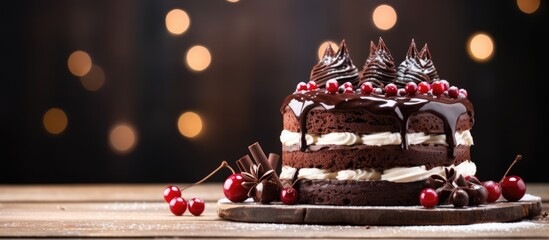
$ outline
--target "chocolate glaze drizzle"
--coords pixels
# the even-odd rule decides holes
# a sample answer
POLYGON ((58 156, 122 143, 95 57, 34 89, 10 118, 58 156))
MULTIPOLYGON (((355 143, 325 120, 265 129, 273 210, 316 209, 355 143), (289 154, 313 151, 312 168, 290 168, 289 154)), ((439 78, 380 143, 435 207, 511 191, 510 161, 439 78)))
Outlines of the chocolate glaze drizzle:
POLYGON ((419 53, 416 47, 414 40, 413 39, 408 50, 405 60, 399 65, 397 75, 395 82, 396 85, 402 87, 408 82, 412 81, 418 84, 423 81, 431 83, 439 77, 433 63, 430 51, 426 43, 419 53))
POLYGON ((370 42, 370 53, 368 58, 366 61, 362 71, 360 75, 360 81, 359 86, 365 82, 371 82, 374 87, 378 87, 382 88, 389 83, 393 83, 397 76, 394 60, 388 48, 385 44, 382 38, 379 38, 378 46, 376 47, 373 42, 370 42))
POLYGON ((348 50, 344 39, 340 44, 339 49, 337 53, 333 54, 333 50, 329 43, 323 57, 313 68, 310 75, 310 80, 316 82, 319 87, 324 87, 327 81, 333 79, 337 80, 340 85, 346 82, 351 82, 355 87, 358 83, 358 71, 350 59, 348 50))
POLYGON ((446 138, 450 150, 449 153, 454 158, 454 150, 456 146, 455 135, 457 121, 460 115, 467 113, 471 115, 471 119, 474 119, 474 112, 472 104, 468 99, 464 98, 453 99, 442 95, 437 97, 428 95, 417 94, 413 96, 389 96, 373 94, 371 95, 364 95, 355 93, 339 94, 332 94, 321 91, 310 91, 291 94, 284 101, 281 108, 282 114, 287 106, 291 109, 300 123, 301 137, 301 151, 305 151, 307 148, 305 136, 307 131, 306 126, 308 112, 314 108, 319 107, 323 108, 328 111, 349 111, 360 109, 373 113, 394 118, 399 122, 403 149, 407 150, 408 146, 406 136, 406 132, 409 124, 408 120, 411 115, 418 112, 425 111, 431 112, 439 117, 444 121, 446 138))

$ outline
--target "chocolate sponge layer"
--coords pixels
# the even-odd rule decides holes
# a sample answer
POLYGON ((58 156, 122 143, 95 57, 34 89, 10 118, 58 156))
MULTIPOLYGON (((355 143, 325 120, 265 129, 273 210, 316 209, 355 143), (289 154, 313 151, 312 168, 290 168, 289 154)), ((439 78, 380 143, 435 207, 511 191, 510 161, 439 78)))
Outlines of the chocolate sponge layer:
POLYGON ((427 182, 423 181, 408 183, 397 183, 385 181, 367 181, 345 180, 316 180, 302 179, 297 182, 295 186, 299 194, 298 201, 302 204, 331 205, 350 206, 404 206, 419 205, 419 195, 422 189, 427 188, 427 182))
MULTIPOLYGON (((349 111, 327 111, 320 107, 309 111, 306 120, 306 132, 312 134, 324 134, 334 132, 348 132, 360 134, 368 134, 382 132, 400 132, 400 126, 397 120, 391 117, 376 115, 360 109, 349 111)), ((423 132, 427 134, 444 134, 444 122, 441 118, 430 112, 419 112, 410 116, 407 132, 423 132)), ((295 116, 291 109, 288 106, 283 113, 283 125, 284 129, 294 132, 301 132, 299 120, 295 116)), ((458 118, 456 125, 456 131, 470 130, 474 122, 469 114, 465 113, 458 118)))
POLYGON ((356 169, 373 168, 379 170, 383 170, 395 167, 405 167, 425 165, 429 169, 436 166, 448 166, 454 164, 458 164, 466 160, 470 160, 470 146, 457 146, 455 149, 455 159, 449 155, 449 149, 446 145, 422 144, 420 145, 411 145, 407 151, 399 145, 376 146, 360 145, 347 146, 327 145, 315 145, 309 146, 309 150, 302 152, 296 146, 294 149, 283 147, 283 164, 295 168, 317 168, 335 171, 350 169, 356 169))

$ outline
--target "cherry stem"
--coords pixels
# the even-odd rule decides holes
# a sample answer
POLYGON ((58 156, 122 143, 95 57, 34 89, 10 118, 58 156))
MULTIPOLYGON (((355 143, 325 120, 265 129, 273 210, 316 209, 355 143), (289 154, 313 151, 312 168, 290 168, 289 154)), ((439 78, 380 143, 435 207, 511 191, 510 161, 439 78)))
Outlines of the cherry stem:
POLYGON ((235 172, 233 168, 226 162, 228 161, 223 161, 220 165, 219 167, 218 167, 208 175, 199 181, 191 185, 185 187, 181 187, 181 190, 179 191, 182 191, 193 186, 197 185, 202 183, 208 179, 216 173, 223 168, 227 168, 233 173, 231 174, 235 174, 235 172))
POLYGON ((509 167, 502 178, 499 182, 499 183, 503 182, 503 181, 509 172, 510 170, 518 161, 522 159, 522 157, 519 153, 519 155, 517 155, 515 159, 509 167))

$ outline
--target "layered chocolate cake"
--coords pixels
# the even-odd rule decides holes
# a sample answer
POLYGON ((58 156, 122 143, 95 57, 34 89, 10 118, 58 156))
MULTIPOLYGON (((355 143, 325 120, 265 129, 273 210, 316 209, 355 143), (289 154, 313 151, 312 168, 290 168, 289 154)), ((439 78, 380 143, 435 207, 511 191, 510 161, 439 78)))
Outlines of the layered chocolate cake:
POLYGON ((371 42, 369 56, 360 72, 351 61, 345 41, 341 43, 337 52, 328 46, 322 59, 312 69, 309 83, 299 83, 295 92, 286 97, 281 108, 283 119, 283 130, 281 134, 283 167, 280 177, 288 183, 293 183, 299 194, 299 203, 306 204, 372 206, 419 205, 418 193, 426 187, 428 176, 444 173, 444 168, 452 168, 462 176, 475 175, 476 167, 470 157, 470 146, 474 143, 470 131, 474 122, 474 110, 465 90, 449 86, 448 81, 439 78, 427 45, 418 51, 413 40, 405 59, 398 67, 385 44, 381 38, 377 45, 371 42))

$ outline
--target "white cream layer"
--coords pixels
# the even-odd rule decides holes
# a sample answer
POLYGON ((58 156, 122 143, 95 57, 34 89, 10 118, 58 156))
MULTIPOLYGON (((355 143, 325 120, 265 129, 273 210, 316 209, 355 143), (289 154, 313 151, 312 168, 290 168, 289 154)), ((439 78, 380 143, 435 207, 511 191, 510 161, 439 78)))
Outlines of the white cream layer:
MULTIPOLYGON (((373 146, 394 145, 398 145, 402 142, 400 133, 385 132, 370 134, 358 134, 347 132, 337 132, 319 135, 313 134, 305 134, 307 145, 350 145, 361 144, 373 146)), ((442 134, 436 135, 427 135, 421 132, 419 133, 407 133, 406 136, 409 145, 424 144, 438 144, 447 145, 446 139, 446 135, 442 134)), ((280 141, 286 146, 290 146, 296 144, 300 144, 301 138, 301 133, 297 132, 292 132, 287 130, 283 130, 280 137, 280 141)), ((462 145, 469 146, 473 145, 473 139, 469 130, 455 133, 456 145, 462 145)))
POLYGON ((344 170, 336 172, 315 168, 304 168, 298 169, 287 166, 283 166, 280 176, 281 179, 293 179, 298 171, 297 178, 327 180, 331 179, 344 180, 366 180, 368 181, 383 180, 392 182, 403 183, 419 181, 428 179, 432 174, 445 175, 444 168, 454 168, 458 176, 460 174, 464 176, 471 175, 475 175, 476 171, 476 165, 471 161, 467 160, 456 166, 452 165, 447 167, 440 166, 427 170, 425 166, 405 167, 398 167, 384 170, 383 172, 370 169, 344 170))

